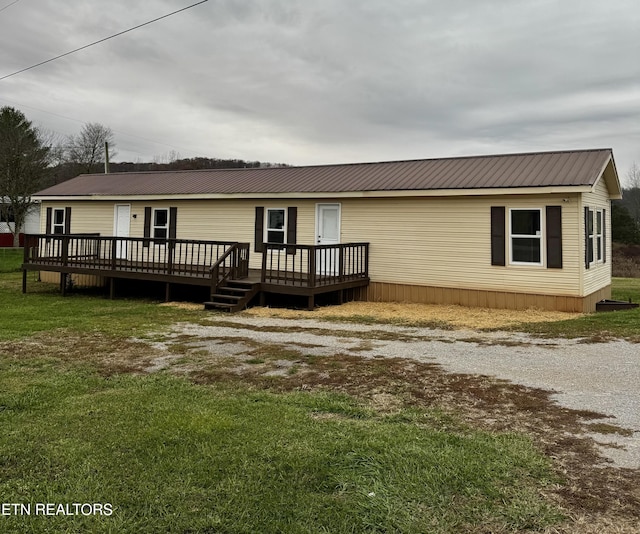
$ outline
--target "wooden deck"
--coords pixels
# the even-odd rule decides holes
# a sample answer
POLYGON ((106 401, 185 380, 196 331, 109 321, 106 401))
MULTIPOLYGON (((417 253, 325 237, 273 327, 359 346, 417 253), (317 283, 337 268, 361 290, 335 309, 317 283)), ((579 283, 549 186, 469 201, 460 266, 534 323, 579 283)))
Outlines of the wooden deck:
POLYGON ((249 269, 250 244, 246 243, 168 239, 124 238, 92 234, 25 235, 23 274, 23 292, 27 292, 27 271, 49 271, 61 273, 60 290, 65 295, 68 275, 75 273, 103 277, 109 284, 112 299, 115 292, 115 279, 126 279, 157 281, 166 283, 166 299, 170 300, 171 286, 179 284, 197 285, 210 288, 211 300, 207 306, 233 311, 246 306, 250 298, 267 293, 307 296, 309 308, 313 308, 315 295, 337 291, 342 295, 343 290, 368 285, 368 243, 353 243, 333 245, 287 245, 264 243, 261 269, 249 269))

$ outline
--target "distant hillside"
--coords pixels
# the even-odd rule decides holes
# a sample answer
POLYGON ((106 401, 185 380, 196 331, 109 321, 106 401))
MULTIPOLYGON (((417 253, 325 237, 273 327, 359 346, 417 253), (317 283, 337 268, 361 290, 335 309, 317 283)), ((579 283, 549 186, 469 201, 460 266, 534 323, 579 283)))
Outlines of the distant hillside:
POLYGON ((129 162, 115 163, 110 163, 110 172, 134 172, 149 171, 182 170, 217 169, 240 168, 252 168, 282 166, 289 166, 285 164, 276 164, 267 162, 253 161, 248 161, 237 159, 221 159, 213 158, 197 157, 176 160, 168 163, 133 163, 129 162))
MULTIPOLYGON (((290 166, 288 164, 253 161, 247 161, 239 159, 224 159, 200 157, 179 159, 167 163, 143 162, 110 162, 110 173, 182 170, 218 169, 241 168, 280 167, 290 166)), ((74 177, 81 173, 77 165, 66 163, 52 168, 49 178, 44 187, 61 183, 74 177)), ((92 173, 97 174, 104 173, 104 164, 97 164, 92 169, 92 173)))

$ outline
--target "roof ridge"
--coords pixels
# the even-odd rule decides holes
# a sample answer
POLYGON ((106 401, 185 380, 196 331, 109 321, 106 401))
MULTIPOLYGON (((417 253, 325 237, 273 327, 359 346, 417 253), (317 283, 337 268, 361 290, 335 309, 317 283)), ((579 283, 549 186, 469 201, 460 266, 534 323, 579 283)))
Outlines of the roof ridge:
MULTIPOLYGON (((292 169, 305 169, 362 166, 426 162, 495 158, 547 155, 576 153, 597 152, 608 152, 612 153, 613 148, 597 148, 595 149, 573 149, 555 150, 531 152, 520 152, 497 154, 484 154, 460 156, 453 156, 396 160, 391 160, 360 162, 319 164, 309 165, 276 165, 268 167, 241 167, 198 169, 126 171, 112 173, 108 173, 109 176, 140 174, 193 173, 220 172, 262 171, 292 169)), ((87 173, 77 176, 94 176, 101 173, 87 173)))

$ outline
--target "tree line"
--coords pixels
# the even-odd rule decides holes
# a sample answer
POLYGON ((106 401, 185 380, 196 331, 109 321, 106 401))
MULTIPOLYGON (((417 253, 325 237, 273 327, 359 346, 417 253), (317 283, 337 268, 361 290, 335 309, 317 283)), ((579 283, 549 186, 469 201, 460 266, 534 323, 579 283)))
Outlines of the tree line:
MULTIPOLYGON (((79 133, 61 138, 37 127, 20 111, 12 107, 0 107, 0 222, 7 223, 13 235, 14 247, 19 245, 19 232, 34 204, 30 196, 38 191, 79 175, 105 172, 106 147, 108 146, 109 160, 117 155, 114 132, 109 128, 97 123, 86 123, 79 133)), ((109 172, 127 172, 257 167, 286 165, 236 159, 221 159, 201 157, 191 158, 182 158, 174 151, 164 162, 156 161, 149 163, 110 163, 109 172)))
POLYGON ((631 244, 640 244, 640 166, 634 162, 626 176, 628 187, 622 189, 622 193, 623 199, 612 201, 612 240, 616 242, 631 244))

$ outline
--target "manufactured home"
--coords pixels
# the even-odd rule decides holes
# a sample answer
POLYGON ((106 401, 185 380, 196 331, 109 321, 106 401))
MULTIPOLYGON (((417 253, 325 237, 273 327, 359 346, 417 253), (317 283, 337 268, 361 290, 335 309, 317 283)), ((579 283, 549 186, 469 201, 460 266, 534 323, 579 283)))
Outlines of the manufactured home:
POLYGON ((621 189, 611 149, 567 151, 316 166, 82 175, 37 193, 41 205, 41 233, 26 237, 24 273, 30 270, 57 273, 63 290, 68 277, 109 284, 113 292, 119 278, 159 279, 166 283, 167 295, 179 284, 211 285, 210 307, 239 309, 255 296, 276 293, 306 296, 310 308, 316 295, 328 292, 359 300, 418 302, 519 309, 530 308, 586 312, 594 310, 596 302, 611 296, 611 199, 621 198, 621 189))

